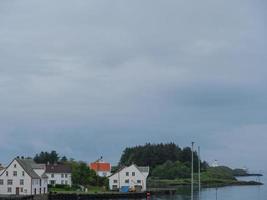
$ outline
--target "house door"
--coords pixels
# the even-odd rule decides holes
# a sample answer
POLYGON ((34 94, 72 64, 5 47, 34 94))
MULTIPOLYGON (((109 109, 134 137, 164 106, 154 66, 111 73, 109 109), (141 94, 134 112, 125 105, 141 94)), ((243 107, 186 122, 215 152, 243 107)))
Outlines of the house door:
POLYGON ((16 187, 16 195, 19 195, 20 189, 19 187, 16 187))

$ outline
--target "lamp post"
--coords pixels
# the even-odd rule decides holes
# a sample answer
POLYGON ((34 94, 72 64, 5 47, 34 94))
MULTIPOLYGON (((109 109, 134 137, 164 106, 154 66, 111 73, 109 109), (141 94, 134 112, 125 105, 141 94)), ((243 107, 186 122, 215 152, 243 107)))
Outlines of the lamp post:
POLYGON ((191 166, 191 200, 193 200, 193 196, 194 182, 194 176, 193 178, 194 174, 194 152, 193 154, 194 150, 194 142, 192 142, 192 146, 191 151, 192 155, 190 156, 192 156, 191 160, 192 158, 191 163, 192 161, 191 166))
POLYGON ((199 200, 201 197, 201 173, 200 175, 201 171, 201 166, 200 151, 200 146, 198 146, 198 181, 199 195, 199 200))

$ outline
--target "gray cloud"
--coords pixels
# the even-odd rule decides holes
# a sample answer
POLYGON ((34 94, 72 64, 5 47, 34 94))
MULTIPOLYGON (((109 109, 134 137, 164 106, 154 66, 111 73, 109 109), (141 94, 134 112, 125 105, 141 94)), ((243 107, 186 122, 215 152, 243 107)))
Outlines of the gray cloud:
POLYGON ((266 50, 266 2, 262 0, 250 1, 239 0, 230 2, 208 0, 203 2, 179 1, 89 1, 82 0, 75 2, 62 0, 54 1, 0 1, 0 125, 1 129, 0 152, 1 162, 6 162, 17 154, 31 155, 37 151, 55 149, 68 156, 90 161, 101 155, 113 163, 117 161, 124 147, 149 142, 164 142, 173 141, 183 146, 188 145, 192 139, 198 141, 203 148, 203 158, 210 161, 216 158, 222 162, 233 166, 254 164, 247 167, 256 168, 266 168, 266 162, 262 164, 254 154, 260 155, 262 150, 259 145, 264 143, 264 132, 266 128, 266 66, 267 61, 266 50), (250 145, 246 156, 239 153, 250 145), (231 141, 239 141, 232 145, 231 141))

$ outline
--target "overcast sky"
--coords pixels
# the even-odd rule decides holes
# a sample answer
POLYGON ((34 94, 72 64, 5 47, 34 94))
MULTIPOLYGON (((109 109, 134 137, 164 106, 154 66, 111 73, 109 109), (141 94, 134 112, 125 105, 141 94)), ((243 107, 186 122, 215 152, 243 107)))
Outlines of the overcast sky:
POLYGON ((147 143, 174 142, 182 147, 188 146, 192 140, 202 147, 202 158, 210 162, 217 158, 219 163, 235 167, 246 166, 254 170, 267 169, 267 22, 267 0, 204 0, 200 1, 182 0, 136 0, 132 1, 120 0, 42 0, 0 0, 0 162, 6 164, 16 155, 33 155, 43 150, 49 151, 56 150, 62 155, 89 162, 103 155, 105 160, 116 164, 124 147, 147 143))

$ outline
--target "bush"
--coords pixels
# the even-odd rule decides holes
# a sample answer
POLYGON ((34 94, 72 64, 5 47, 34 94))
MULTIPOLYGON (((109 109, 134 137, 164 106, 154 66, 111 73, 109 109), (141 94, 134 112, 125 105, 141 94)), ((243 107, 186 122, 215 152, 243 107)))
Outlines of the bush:
POLYGON ((190 168, 189 168, 184 164, 178 161, 174 162, 168 161, 163 164, 164 165, 159 165, 155 167, 152 172, 152 177, 156 177, 160 179, 173 179, 182 178, 186 178, 190 177, 190 168))

